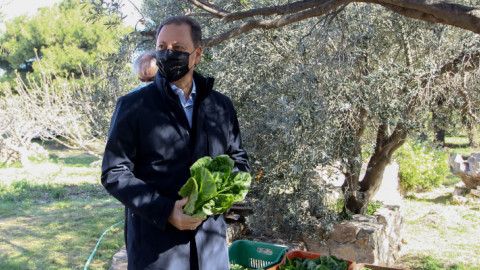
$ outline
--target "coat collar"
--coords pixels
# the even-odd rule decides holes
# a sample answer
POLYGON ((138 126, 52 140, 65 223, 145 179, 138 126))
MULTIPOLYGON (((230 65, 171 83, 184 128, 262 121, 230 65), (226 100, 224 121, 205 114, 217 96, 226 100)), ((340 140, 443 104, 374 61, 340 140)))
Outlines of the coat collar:
MULTIPOLYGON (((197 89, 197 101, 201 101, 209 95, 213 89, 214 82, 214 78, 210 77, 204 77, 195 71, 193 76, 197 89)), ((160 75, 160 72, 157 72, 156 77, 155 75, 154 83, 161 92, 166 96, 175 97, 175 95, 171 89, 168 83, 164 77, 160 75)))

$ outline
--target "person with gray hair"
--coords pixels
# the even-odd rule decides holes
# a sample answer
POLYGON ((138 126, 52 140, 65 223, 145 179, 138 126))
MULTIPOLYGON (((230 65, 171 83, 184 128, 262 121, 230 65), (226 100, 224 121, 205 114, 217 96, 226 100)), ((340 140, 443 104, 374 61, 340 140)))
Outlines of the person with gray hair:
POLYGON ((154 51, 148 51, 141 54, 136 60, 134 64, 134 72, 137 76, 140 84, 140 86, 132 90, 133 91, 140 89, 140 88, 149 84, 153 81, 157 72, 158 68, 156 64, 156 56, 154 51))
POLYGON ((214 79, 203 76, 193 70, 199 63, 202 55, 201 36, 201 27, 195 20, 186 16, 176 16, 165 19, 158 28, 156 42, 156 62, 158 70, 152 83, 138 90, 119 98, 112 119, 102 165, 101 181, 106 190, 126 206, 128 269, 201 270, 229 270, 228 248, 226 241, 226 224, 223 214, 214 214, 203 218, 190 216, 184 213, 183 208, 190 198, 183 198, 178 194, 180 189, 188 180, 192 164, 200 158, 207 156, 214 158, 220 155, 228 155, 234 162, 234 170, 249 172, 250 168, 246 151, 243 149, 237 116, 232 101, 226 96, 213 89, 214 79))

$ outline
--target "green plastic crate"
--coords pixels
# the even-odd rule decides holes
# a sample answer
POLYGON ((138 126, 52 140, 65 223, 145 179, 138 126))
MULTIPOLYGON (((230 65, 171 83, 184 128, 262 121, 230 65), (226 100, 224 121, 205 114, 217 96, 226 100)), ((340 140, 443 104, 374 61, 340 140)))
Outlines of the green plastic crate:
POLYGON ((274 266, 279 263, 283 258, 288 250, 287 246, 284 246, 266 243, 246 240, 238 240, 233 242, 229 248, 229 258, 230 264, 237 264, 243 267, 258 269, 267 269, 274 266))

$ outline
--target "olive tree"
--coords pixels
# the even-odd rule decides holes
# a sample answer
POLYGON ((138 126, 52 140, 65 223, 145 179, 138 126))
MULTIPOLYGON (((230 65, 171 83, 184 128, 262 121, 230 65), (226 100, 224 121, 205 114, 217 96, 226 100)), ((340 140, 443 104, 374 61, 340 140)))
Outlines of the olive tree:
MULTIPOLYGON (((325 202, 325 189, 315 176, 315 166, 340 162, 344 176, 345 212, 364 213, 368 204, 380 185, 383 173, 393 154, 409 136, 421 130, 442 96, 451 104, 452 99, 465 89, 447 87, 458 74, 474 78, 478 71, 478 29, 478 19, 474 8, 437 1, 368 1, 376 5, 348 1, 302 1, 298 2, 274 1, 216 1, 215 5, 204 1, 168 1, 146 0, 142 10, 148 18, 147 29, 141 32, 153 48, 154 28, 163 17, 176 14, 189 14, 204 24, 205 46, 201 72, 216 77, 216 88, 232 97, 238 111, 243 133, 245 146, 251 157, 255 182, 248 199, 253 202, 258 214, 251 216, 250 225, 262 232, 296 236, 320 225, 327 229, 335 215, 325 202), (422 21, 411 20, 401 15, 422 19, 422 21), (470 31, 453 28, 443 24, 450 24, 470 31), (361 168, 366 161, 366 172, 362 175, 361 168), (389 13, 379 5, 394 11, 389 13), (423 21, 444 23, 434 24, 423 21)), ((475 116, 475 95, 467 95, 468 99, 457 101, 470 109, 469 114, 475 116)), ((469 79, 470 91, 479 91, 469 79)))

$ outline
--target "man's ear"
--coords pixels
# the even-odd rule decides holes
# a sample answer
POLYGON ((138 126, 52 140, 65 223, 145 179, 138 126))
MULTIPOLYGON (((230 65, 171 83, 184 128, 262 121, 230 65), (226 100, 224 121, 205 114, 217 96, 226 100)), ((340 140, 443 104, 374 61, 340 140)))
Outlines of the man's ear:
POLYGON ((195 52, 195 65, 198 65, 200 61, 203 49, 202 46, 201 46, 197 47, 197 48, 195 52))

